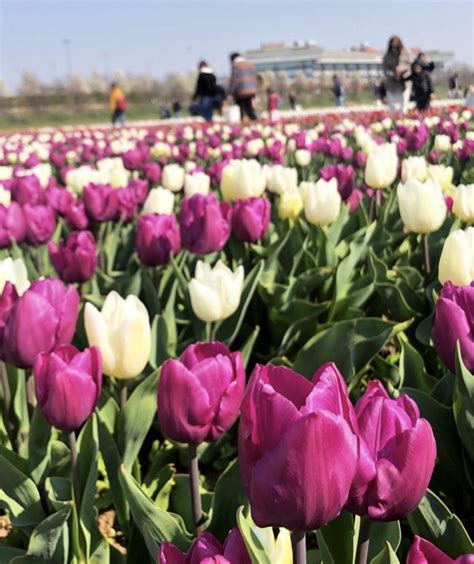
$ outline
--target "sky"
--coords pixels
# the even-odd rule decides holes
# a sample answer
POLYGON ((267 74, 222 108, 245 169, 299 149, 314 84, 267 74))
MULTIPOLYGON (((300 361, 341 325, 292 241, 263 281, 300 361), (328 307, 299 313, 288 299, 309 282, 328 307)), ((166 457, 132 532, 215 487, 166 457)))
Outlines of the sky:
POLYGON ((117 70, 136 73, 149 73, 158 79, 172 72, 188 72, 202 58, 206 58, 218 74, 227 74, 229 52, 259 47, 262 42, 287 42, 311 39, 323 47, 334 49, 345 48, 367 41, 375 47, 384 48, 389 35, 399 34, 407 46, 454 51, 456 60, 474 65, 474 0, 456 1, 445 0, 440 2, 397 0, 307 2, 296 0, 279 1, 251 0, 237 2, 224 0, 207 1, 115 0, 66 0, 46 1, 0 0, 0 77, 12 90, 18 86, 23 70, 31 70, 46 82, 66 77, 69 64, 73 73, 88 75, 94 70, 110 77, 117 70))

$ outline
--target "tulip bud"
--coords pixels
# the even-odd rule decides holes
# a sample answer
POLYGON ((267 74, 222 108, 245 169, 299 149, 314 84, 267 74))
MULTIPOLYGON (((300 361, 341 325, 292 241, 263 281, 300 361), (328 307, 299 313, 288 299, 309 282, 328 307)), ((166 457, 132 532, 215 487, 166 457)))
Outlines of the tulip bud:
POLYGON ((232 210, 231 205, 227 202, 219 203, 213 193, 206 196, 200 194, 196 194, 190 198, 185 198, 182 202, 178 218, 180 227, 183 247, 197 254, 206 254, 217 251, 222 249, 230 237, 232 210))
POLYGON ((20 205, 15 202, 13 202, 7 207, 0 205, 0 248, 5 248, 10 246, 12 242, 21 243, 24 239, 26 235, 26 223, 23 211, 20 205))
POLYGON ((261 240, 266 232, 269 224, 271 207, 270 202, 265 198, 251 198, 244 200, 238 200, 234 205, 232 220, 232 229, 235 236, 241 241, 254 242, 261 240))
POLYGON ((185 179, 184 189, 185 197, 189 198, 195 194, 199 194, 208 195, 210 188, 210 178, 207 174, 199 172, 194 174, 186 174, 185 179))
POLYGON ((303 201, 300 193, 297 189, 293 191, 286 191, 281 194, 279 202, 278 210, 278 214, 281 219, 296 219, 300 213, 303 207, 303 201))
POLYGON ((269 365, 265 366, 257 365, 250 378, 242 404, 238 440, 239 463, 243 488, 250 501, 254 522, 261 527, 274 526, 301 531, 317 529, 335 518, 346 503, 356 470, 358 458, 358 441, 348 421, 352 407, 342 378, 331 365, 324 365, 314 376, 312 382, 286 367, 269 365))
POLYGON ((435 136, 434 143, 434 148, 436 151, 443 152, 449 151, 451 148, 451 140, 449 136, 450 135, 439 134, 435 136))
POLYGON ((297 170, 294 168, 286 168, 280 165, 275 165, 268 170, 268 191, 281 195, 286 192, 297 192, 297 170))
POLYGON ((465 230, 457 230, 450 233, 444 243, 439 263, 439 271, 438 275, 439 281, 443 284, 448 281, 459 286, 465 286, 470 284, 474 279, 474 227, 469 227, 465 230))
POLYGON ((174 193, 161 187, 151 189, 144 204, 142 211, 143 214, 163 214, 170 215, 173 213, 175 198, 174 193))
POLYGON ((417 180, 410 180, 403 184, 399 184, 397 191, 400 214, 405 227, 411 231, 417 233, 429 233, 438 230, 442 225, 446 217, 447 210, 442 191, 439 185, 429 180, 423 183, 417 180))
POLYGON ((234 160, 224 167, 222 174, 221 187, 221 192, 225 200, 234 201, 241 199, 243 200, 252 197, 259 197, 263 194, 266 184, 266 169, 260 165, 258 161, 252 159, 250 160, 234 160))
POLYGON ((144 305, 136 296, 130 295, 124 300, 117 292, 113 291, 108 294, 100 311, 90 303, 86 303, 84 313, 84 322, 89 345, 98 347, 101 353, 104 373, 109 376, 121 379, 133 378, 141 373, 148 362, 151 349, 151 332, 148 313, 144 305))
POLYGON ((30 283, 28 279, 28 275, 26 267, 22 259, 19 258, 14 260, 10 257, 0 260, 0 294, 2 293, 6 283, 9 282, 14 286, 18 295, 20 296, 30 287, 30 283))
POLYGON ((199 444, 204 441, 215 441, 231 428, 237 417, 245 387, 245 373, 240 352, 231 353, 226 346, 218 342, 206 343, 202 342, 188 346, 179 359, 168 360, 162 365, 158 390, 158 418, 161 430, 165 436, 175 441, 199 444))
POLYGON ((168 164, 163 168, 162 175, 162 183, 164 188, 169 190, 173 192, 179 192, 183 187, 185 176, 185 172, 183 168, 177 164, 173 163, 172 164, 168 164))
POLYGON ((408 552, 407 557, 406 564, 474 564, 474 554, 472 553, 460 556, 454 560, 447 555, 430 542, 416 535, 415 538, 408 552))
POLYGON ((21 205, 27 204, 34 205, 38 205, 42 203, 43 193, 39 180, 34 174, 29 176, 24 176, 15 178, 11 189, 12 199, 21 205))
POLYGON ((92 219, 99 222, 104 222, 112 220, 116 217, 118 210, 118 201, 117 190, 108 185, 100 184, 89 184, 84 187, 82 196, 87 214, 92 219))
POLYGON ((34 205, 26 204, 23 206, 23 210, 26 226, 26 241, 32 245, 37 246, 47 242, 52 236, 56 227, 56 217, 53 209, 48 205, 34 205))
POLYGON ((454 193, 453 204, 453 212, 458 218, 467 223, 474 223, 474 183, 469 185, 459 185, 454 193))
POLYGON ((94 275, 97 260, 96 255, 96 246, 94 238, 90 231, 81 231, 71 233, 65 243, 62 241, 57 245, 50 241, 48 245, 49 254, 54 267, 60 278, 67 283, 82 283, 90 279, 94 275))
POLYGON ((213 268, 208 264, 201 261, 197 262, 195 273, 195 277, 189 282, 189 289, 192 307, 195 315, 205 322, 213 322, 225 319, 233 314, 237 309, 239 305, 243 287, 244 273, 243 266, 239 266, 233 273, 220 259, 213 268))
POLYGON ((93 347, 80 352, 74 347, 70 345, 63 345, 50 352, 42 352, 36 356, 33 369, 36 395, 39 407, 45 419, 52 425, 62 431, 69 432, 77 429, 90 417, 96 406, 102 385, 102 369, 100 353, 98 349, 93 347))
POLYGON ((337 178, 337 187, 343 201, 346 201, 351 196, 354 186, 355 176, 355 172, 352 166, 345 166, 340 164, 338 165, 331 165, 321 168, 320 173, 321 178, 327 181, 331 180, 333 178, 337 178))
POLYGON ((368 155, 365 171, 365 181, 368 186, 373 189, 382 189, 386 188, 392 184, 397 176, 398 158, 396 145, 391 143, 384 143, 386 144, 377 145, 372 148, 368 155))
POLYGON ((427 178, 428 170, 427 160, 423 157, 411 156, 406 159, 402 160, 402 164, 401 177, 403 183, 405 183, 409 180, 417 180, 421 182, 425 182, 427 178))
MULTIPOLYGON (((60 345, 70 343, 74 334, 79 311, 80 298, 76 289, 70 285, 66 287, 59 279, 42 279, 33 281, 30 287, 19 297, 16 291, 9 301, 8 311, 1 315, 1 323, 4 327, 3 335, 0 339, 0 347, 2 359, 20 368, 31 368, 37 354, 41 352, 49 352, 60 345)), ((2 301, 5 294, 11 293, 12 285, 7 282, 2 295, 2 301)))
POLYGON ((144 176, 148 181, 152 185, 159 183, 161 176, 161 170, 160 166, 156 163, 152 162, 148 162, 143 165, 143 172, 144 176))
POLYGON ((305 149, 298 149, 295 153, 295 160, 297 165, 303 167, 305 167, 309 165, 311 161, 311 152, 305 149))
MULTIPOLYGON (((391 400, 379 380, 369 382, 367 390, 357 403, 355 407, 360 436, 367 448, 365 455, 372 459, 376 473, 363 487, 361 483, 356 494, 352 493, 348 503, 349 510, 360 515, 368 515, 372 520, 393 521, 407 516, 417 507, 426 491, 433 472, 436 455, 436 444, 430 424, 424 419, 420 418, 419 409, 415 402, 403 393, 395 400, 391 400)), ((360 478, 356 474, 356 482, 360 478)))
POLYGON ((166 264, 170 261, 170 256, 175 256, 181 248, 181 241, 179 229, 176 219, 174 215, 154 214, 142 214, 139 218, 137 223, 136 244, 137 253, 140 261, 145 265, 154 267, 162 264, 166 264))
POLYGON ((471 285, 455 286, 449 282, 445 282, 435 308, 435 319, 432 334, 433 341, 438 355, 449 370, 454 373, 455 368, 456 345, 459 340, 463 361, 469 372, 474 373, 474 335, 472 331, 472 305, 474 301, 474 281, 471 285))
POLYGON ((452 167, 448 167, 441 165, 428 165, 428 178, 434 182, 440 185, 444 193, 452 186, 453 174, 454 172, 452 167))
POLYGON ((337 218, 340 212, 342 200, 338 190, 338 185, 335 177, 328 181, 321 179, 313 184, 305 185, 303 191, 304 211, 307 221, 315 225, 328 225, 334 222, 337 218))

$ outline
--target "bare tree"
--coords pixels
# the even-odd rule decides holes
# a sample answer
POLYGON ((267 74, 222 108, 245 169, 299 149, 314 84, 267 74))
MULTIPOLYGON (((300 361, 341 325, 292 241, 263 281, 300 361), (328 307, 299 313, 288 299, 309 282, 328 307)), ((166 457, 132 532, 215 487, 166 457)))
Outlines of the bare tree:
POLYGON ((29 71, 23 71, 20 84, 18 91, 21 96, 37 96, 41 94, 42 89, 41 84, 39 79, 33 72, 29 71))
POLYGON ((104 76, 96 71, 94 71, 89 78, 88 84, 90 88, 93 93, 97 93, 104 94, 107 90, 107 82, 104 76))
POLYGON ((286 97, 289 91, 290 87, 290 85, 287 73, 284 71, 279 71, 276 76, 276 88, 282 97, 286 97))

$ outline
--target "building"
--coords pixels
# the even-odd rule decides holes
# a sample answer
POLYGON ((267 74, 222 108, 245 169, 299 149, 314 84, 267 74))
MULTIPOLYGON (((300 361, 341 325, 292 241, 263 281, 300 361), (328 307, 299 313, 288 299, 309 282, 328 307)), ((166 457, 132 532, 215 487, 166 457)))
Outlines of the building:
MULTIPOLYGON (((292 46, 287 46, 283 43, 263 44, 260 49, 250 50, 245 53, 245 57, 254 64, 258 72, 272 71, 276 73, 285 72, 289 79, 293 79, 301 70, 309 80, 325 82, 335 73, 342 77, 356 78, 362 82, 371 82, 382 76, 382 61, 384 52, 363 44, 359 47, 346 50, 325 50, 313 41, 295 42, 292 46)), ((445 63, 453 58, 454 52, 426 51, 428 56, 435 64, 435 71, 443 68, 445 63)), ((411 49, 414 58, 421 49, 411 49)))

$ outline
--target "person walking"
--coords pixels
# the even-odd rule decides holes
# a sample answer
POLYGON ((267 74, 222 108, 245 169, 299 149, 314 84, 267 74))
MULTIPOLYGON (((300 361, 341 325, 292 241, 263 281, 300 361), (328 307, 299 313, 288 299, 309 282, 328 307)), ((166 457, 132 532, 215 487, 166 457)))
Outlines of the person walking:
POLYGON ((112 83, 110 87, 109 98, 109 109, 111 116, 112 124, 115 128, 119 123, 122 127, 125 123, 125 113, 128 107, 123 90, 115 83, 112 83))
POLYGON ((420 62, 415 62, 412 67, 412 74, 410 77, 412 84, 412 89, 417 109, 420 111, 424 111, 429 108, 431 99, 433 98, 434 92, 433 85, 430 74, 426 67, 424 69, 420 62))
POLYGON ((296 109, 296 98, 295 93, 291 90, 290 89, 288 98, 289 100, 289 104, 292 111, 295 111, 296 109))
POLYGON ((270 87, 267 90, 267 109, 269 116, 270 122, 272 123, 278 120, 280 116, 279 110, 281 99, 278 93, 270 87))
POLYGON ((451 74, 450 73, 448 80, 449 95, 448 93, 449 98, 453 99, 458 97, 459 89, 459 85, 458 76, 456 72, 455 72, 451 74))
POLYGON ((389 41, 387 50, 384 56, 382 65, 384 74, 386 78, 385 82, 387 94, 387 102, 392 112, 399 110, 403 113, 407 111, 411 93, 411 83, 407 80, 411 73, 410 64, 410 55, 408 51, 404 46, 401 40, 398 36, 392 36, 389 41))
POLYGON ((212 122, 213 113, 218 103, 217 96, 218 94, 216 77, 211 67, 204 60, 199 63, 198 68, 199 72, 194 93, 192 98, 196 108, 196 113, 205 119, 206 122, 212 122))
POLYGON ((229 90, 240 110, 241 120, 243 121, 247 118, 253 121, 257 119, 253 104, 253 99, 255 96, 257 88, 257 80, 255 67, 238 53, 233 53, 230 55, 231 67, 231 74, 229 86, 229 90))
POLYGON ((333 77, 333 83, 332 90, 336 100, 336 107, 344 107, 345 101, 345 92, 344 87, 339 77, 335 74, 333 77))

